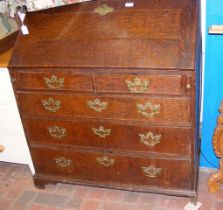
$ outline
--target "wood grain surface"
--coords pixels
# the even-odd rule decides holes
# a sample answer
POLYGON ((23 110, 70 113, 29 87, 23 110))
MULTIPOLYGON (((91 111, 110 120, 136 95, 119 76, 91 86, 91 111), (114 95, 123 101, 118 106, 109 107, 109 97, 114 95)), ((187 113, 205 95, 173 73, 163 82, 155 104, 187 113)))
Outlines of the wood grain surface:
POLYGON ((199 142, 198 138, 199 120, 200 36, 198 18, 198 0, 136 0, 133 8, 126 8, 123 0, 108 1, 87 2, 28 14, 25 23, 28 27, 30 34, 26 36, 19 35, 9 68, 20 113, 36 171, 34 181, 37 187, 44 187, 45 184, 58 182, 86 184, 121 189, 151 192, 193 197, 197 196, 197 180, 199 153, 199 142), (105 4, 112 9, 105 15, 101 15, 95 12, 105 4))

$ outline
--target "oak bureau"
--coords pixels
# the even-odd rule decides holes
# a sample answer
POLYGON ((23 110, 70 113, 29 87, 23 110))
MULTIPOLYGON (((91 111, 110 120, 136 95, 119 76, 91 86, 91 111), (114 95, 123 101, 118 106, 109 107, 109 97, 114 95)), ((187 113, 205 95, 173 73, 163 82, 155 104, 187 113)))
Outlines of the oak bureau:
POLYGON ((47 184, 60 182, 82 184, 120 189, 150 192, 192 197, 196 197, 196 192, 198 165, 198 144, 200 55, 199 2, 195 0, 134 0, 134 7, 126 7, 126 1, 120 0, 109 0, 105 1, 94 1, 41 11, 28 13, 25 22, 29 31, 28 35, 19 34, 9 68, 16 98, 35 169, 34 181, 37 187, 43 187, 47 184))

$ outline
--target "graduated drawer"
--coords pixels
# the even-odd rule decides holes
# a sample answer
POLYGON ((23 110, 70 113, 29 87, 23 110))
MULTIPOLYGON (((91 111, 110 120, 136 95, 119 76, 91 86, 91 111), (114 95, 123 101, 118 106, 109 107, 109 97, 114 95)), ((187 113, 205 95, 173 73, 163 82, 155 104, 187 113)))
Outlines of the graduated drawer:
POLYGON ((188 76, 174 74, 159 74, 154 74, 95 74, 95 85, 98 92, 105 92, 136 93, 153 94, 182 95, 187 90, 189 86, 187 86, 190 82, 190 77, 188 76))
POLYGON ((115 95, 98 96, 78 94, 74 95, 50 94, 40 94, 33 92, 31 93, 19 93, 18 95, 21 113, 25 116, 31 116, 35 115, 40 116, 69 117, 79 117, 102 118, 145 121, 147 122, 165 124, 180 124, 184 125, 190 123, 190 98, 170 98, 164 97, 160 98, 152 97, 136 97, 138 96, 127 97, 115 95))
POLYGON ((114 154, 106 154, 99 152, 82 151, 51 149, 45 148, 31 147, 32 158, 35 166, 36 173, 60 176, 66 177, 74 180, 85 181, 94 181, 100 183, 115 183, 128 184, 129 187, 134 186, 142 186, 147 187, 152 186, 168 188, 172 188, 191 189, 191 176, 190 161, 185 160, 165 159, 141 156, 114 154))
POLYGON ((112 122, 95 120, 87 121, 70 121, 50 120, 24 119, 23 123, 25 127, 26 135, 31 143, 41 144, 62 145, 70 145, 86 147, 105 148, 131 151, 152 152, 181 155, 190 155, 190 128, 172 127, 164 127, 148 126, 140 124, 132 125, 128 125, 118 122, 112 122))
POLYGON ((17 71, 14 75, 15 78, 13 78, 14 83, 16 88, 19 89, 38 89, 57 90, 64 90, 85 91, 92 91, 93 89, 92 79, 91 74, 76 74, 69 72, 63 71, 63 69, 59 70, 61 71, 53 71, 46 70, 35 72, 17 71))

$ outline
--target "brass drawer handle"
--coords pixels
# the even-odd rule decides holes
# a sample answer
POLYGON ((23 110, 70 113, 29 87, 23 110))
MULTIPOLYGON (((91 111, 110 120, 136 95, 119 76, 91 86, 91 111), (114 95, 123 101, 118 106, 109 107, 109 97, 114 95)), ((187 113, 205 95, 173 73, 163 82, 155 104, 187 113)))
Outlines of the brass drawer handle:
POLYGON ((59 89, 63 87, 64 85, 64 78, 62 78, 58 79, 57 76, 53 75, 50 77, 52 78, 48 78, 44 77, 44 80, 47 87, 53 89, 59 89))
POLYGON ((50 135, 54 138, 61 139, 66 136, 66 128, 60 127, 56 125, 55 125, 51 127, 49 126, 48 125, 47 129, 50 135))
POLYGON ((156 168, 152 165, 151 165, 147 167, 141 167, 143 171, 146 176, 151 178, 155 178, 159 176, 162 170, 161 168, 156 168))
POLYGON ((160 104, 154 105, 150 102, 148 100, 144 105, 142 104, 137 104, 137 106, 138 112, 147 117, 152 117, 150 116, 158 115, 160 112, 160 104))
POLYGON ((50 97, 46 100, 41 100, 43 106, 47 111, 51 112, 55 112, 61 108, 61 101, 59 100, 55 100, 51 97, 50 97))
POLYGON ((98 99, 97 98, 93 101, 88 101, 86 102, 88 106, 92 109, 97 112, 100 112, 106 109, 107 108, 107 104, 109 103, 105 102, 102 102, 98 99))
POLYGON ((147 146, 152 147, 156 146, 155 145, 160 143, 161 137, 162 135, 161 134, 157 135, 155 135, 151 132, 148 132, 144 134, 140 133, 139 134, 140 142, 141 142, 147 146))
POLYGON ((107 4, 104 4, 100 6, 95 9, 94 12, 102 16, 103 16, 110 13, 114 11, 114 9, 113 8, 108 6, 107 4))
POLYGON ((66 168, 70 166, 72 161, 68 159, 67 159, 62 156, 63 157, 60 157, 54 158, 55 162, 57 167, 64 168, 66 168))
POLYGON ((94 127, 91 128, 92 132, 101 138, 106 138, 104 137, 110 136, 111 132, 111 129, 106 129, 102 126, 97 127, 99 128, 92 128, 94 127))
POLYGON ((137 77, 132 80, 134 81, 126 80, 126 82, 127 86, 130 91, 134 93, 143 93, 148 90, 149 84, 149 80, 145 80, 143 81, 139 78, 137 77))
POLYGON ((115 161, 115 160, 106 156, 102 156, 104 157, 97 157, 96 159, 98 163, 106 167, 108 167, 114 165, 115 161))

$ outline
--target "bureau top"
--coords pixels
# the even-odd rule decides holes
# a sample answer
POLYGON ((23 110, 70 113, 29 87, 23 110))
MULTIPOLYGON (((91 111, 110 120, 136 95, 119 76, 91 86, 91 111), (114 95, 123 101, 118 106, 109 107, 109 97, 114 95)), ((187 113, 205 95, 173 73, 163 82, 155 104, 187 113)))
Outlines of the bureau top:
POLYGON ((117 68, 180 69, 194 69, 196 53, 196 35, 198 30, 197 17, 198 0, 133 0, 129 1, 123 0, 105 0, 101 1, 93 1, 56 8, 38 12, 28 13, 25 22, 29 31, 29 35, 25 35, 19 34, 11 61, 8 67, 78 67, 117 68), (126 7, 126 2, 134 2, 134 7, 126 7))

